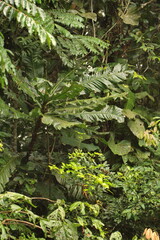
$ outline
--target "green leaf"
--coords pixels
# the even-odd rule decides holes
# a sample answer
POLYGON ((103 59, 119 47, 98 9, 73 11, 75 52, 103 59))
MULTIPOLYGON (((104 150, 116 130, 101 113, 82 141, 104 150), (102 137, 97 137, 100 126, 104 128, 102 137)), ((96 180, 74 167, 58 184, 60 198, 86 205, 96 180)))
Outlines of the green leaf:
POLYGON ((142 139, 144 136, 145 129, 143 121, 141 121, 141 120, 137 118, 138 119, 132 120, 131 119, 128 123, 128 126, 132 132, 137 138, 142 139))
POLYGON ((120 8, 119 11, 119 15, 122 19, 125 24, 129 24, 134 26, 139 25, 139 20, 141 15, 140 14, 137 8, 136 4, 133 4, 129 5, 129 6, 126 12, 124 13, 120 8))
POLYGON ((11 206, 10 206, 12 211, 21 211, 22 209, 23 208, 16 204, 11 204, 11 206))
POLYGON ((122 240, 122 236, 120 232, 118 231, 114 232, 113 232, 110 237, 109 240, 122 240))
POLYGON ((2 167, 1 165, 0 174, 0 192, 3 192, 6 184, 8 183, 10 178, 12 175, 12 174, 16 168, 16 164, 15 157, 10 158, 6 159, 6 161, 3 165, 2 167))
POLYGON ((85 219, 84 219, 81 217, 77 216, 77 220, 78 222, 81 226, 85 226, 86 222, 85 219))
POLYGON ((75 202, 72 204, 71 205, 69 209, 71 211, 75 210, 76 209, 80 206, 82 202, 78 201, 79 202, 75 202))
POLYGON ((135 104, 135 94, 131 91, 129 91, 127 97, 127 99, 128 97, 127 102, 125 106, 126 109, 130 109, 130 110, 134 108, 135 104))
POLYGON ((120 141, 119 143, 115 143, 113 134, 111 134, 111 136, 108 142, 108 145, 112 152, 115 154, 122 156, 127 154, 132 151, 131 144, 129 141, 125 140, 120 141))
POLYGON ((66 128, 70 128, 72 127, 80 124, 81 123, 77 121, 75 122, 71 122, 55 117, 51 115, 43 115, 42 119, 42 123, 46 124, 47 125, 53 125, 56 130, 60 130, 66 128))
POLYGON ((93 122, 98 121, 103 122, 108 120, 112 120, 114 119, 118 121, 120 123, 124 122, 124 117, 122 113, 122 109, 118 107, 114 106, 109 106, 109 105, 100 111, 94 111, 90 112, 84 111, 82 113, 75 115, 78 117, 88 122, 93 122))
POLYGON ((130 119, 135 119, 136 115, 138 115, 136 112, 132 111, 129 109, 124 109, 123 112, 126 117, 130 119))
POLYGON ((104 225, 100 220, 93 218, 92 219, 92 223, 95 228, 99 230, 101 230, 101 229, 104 225))
POLYGON ((84 215, 85 215, 86 211, 85 213, 85 203, 84 203, 80 201, 76 202, 74 202, 70 207, 70 211, 72 211, 78 208, 80 208, 81 214, 84 215))
POLYGON ((97 14, 92 12, 87 12, 85 13, 78 13, 83 17, 84 17, 88 19, 90 19, 94 21, 98 20, 97 19, 97 14))
POLYGON ((55 234, 55 240, 78 240, 78 237, 77 228, 73 223, 68 220, 66 220, 61 224, 63 225, 59 228, 57 230, 55 234))

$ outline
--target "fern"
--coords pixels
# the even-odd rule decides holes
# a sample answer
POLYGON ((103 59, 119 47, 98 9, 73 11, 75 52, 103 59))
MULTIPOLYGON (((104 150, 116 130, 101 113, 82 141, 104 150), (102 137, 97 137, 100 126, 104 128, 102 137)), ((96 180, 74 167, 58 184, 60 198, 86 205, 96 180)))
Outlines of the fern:
POLYGON ((6 184, 9 182, 9 179, 11 176, 16 167, 16 165, 15 158, 10 156, 10 155, 5 157, 8 159, 5 159, 5 163, 4 161, 1 167, 0 174, 0 192, 3 192, 6 184))
POLYGON ((77 44, 78 42, 81 46, 82 45, 91 52, 95 53, 99 53, 98 54, 103 52, 103 50, 108 48, 109 47, 109 43, 107 42, 105 42, 95 37, 87 36, 78 35, 74 35, 74 40, 77 40, 77 44))
POLYGON ((2 33, 0 33, 0 75, 1 73, 0 78, 0 82, 2 86, 5 84, 9 83, 8 82, 6 75, 6 73, 13 74, 15 74, 15 67, 12 63, 10 57, 9 58, 8 53, 12 55, 12 52, 4 48, 4 39, 2 33))
MULTIPOLYGON (((56 50, 59 55, 61 58, 64 64, 70 67, 73 67, 75 63, 75 60, 73 60, 73 56, 77 56, 76 57, 80 56, 84 57, 86 55, 90 52, 91 53, 97 54, 99 55, 103 53, 104 49, 107 49, 109 46, 109 44, 99 39, 93 37, 87 36, 76 35, 72 35, 70 38, 58 37, 57 38, 57 45, 56 50)), ((68 33, 65 33, 65 37, 66 35, 68 33)))
POLYGON ((72 13, 66 12, 67 11, 60 9, 62 10, 54 10, 52 11, 54 19, 55 22, 58 23, 74 28, 83 28, 84 26, 83 21, 85 20, 80 16, 76 15, 72 13))
POLYGON ((4 15, 5 16, 10 20, 11 20, 16 17, 17 22, 20 23, 20 24, 22 28, 26 27, 28 30, 29 34, 37 33, 39 37, 42 44, 47 42, 49 47, 57 45, 56 44, 55 38, 45 29, 41 23, 42 20, 42 23, 45 19, 45 14, 43 10, 35 5, 35 4, 27 0, 0 0, 0 11, 2 11, 4 15))

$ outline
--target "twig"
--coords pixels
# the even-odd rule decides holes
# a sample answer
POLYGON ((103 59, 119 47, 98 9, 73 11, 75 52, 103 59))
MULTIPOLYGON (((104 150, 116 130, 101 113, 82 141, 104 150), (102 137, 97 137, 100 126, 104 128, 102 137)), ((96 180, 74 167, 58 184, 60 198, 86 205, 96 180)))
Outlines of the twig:
MULTIPOLYGON (((94 21, 92 18, 93 33, 93 36, 96 37, 96 31, 94 21)), ((91 13, 93 13, 93 0, 91 0, 91 13)))
POLYGON ((105 32, 101 38, 102 39, 116 26, 118 24, 119 20, 113 24, 110 29, 108 29, 106 33, 105 32))
POLYGON ((2 221, 2 224, 5 225, 10 224, 10 222, 20 223, 23 224, 28 225, 32 227, 41 229, 42 231, 42 228, 41 227, 37 225, 23 220, 13 219, 6 219, 2 221))
POLYGON ((132 1, 128 0, 128 2, 125 8, 124 13, 125 15, 127 11, 130 3, 132 1))
POLYGON ((155 1, 156 0, 150 0, 150 1, 143 4, 141 4, 141 8, 143 8, 147 6, 149 4, 155 1))
POLYGON ((54 203, 55 203, 57 202, 48 198, 40 197, 33 197, 30 199, 35 200, 44 200, 54 203))

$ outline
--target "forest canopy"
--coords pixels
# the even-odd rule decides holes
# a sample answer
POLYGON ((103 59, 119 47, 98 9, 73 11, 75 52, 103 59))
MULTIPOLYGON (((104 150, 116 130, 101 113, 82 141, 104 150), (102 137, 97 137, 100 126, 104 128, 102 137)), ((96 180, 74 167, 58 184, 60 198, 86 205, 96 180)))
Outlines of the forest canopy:
POLYGON ((160 225, 159 209, 160 203, 160 85, 159 69, 160 59, 160 4, 158 0, 101 0, 97 1, 91 0, 0 0, 0 194, 0 239, 37 240, 51 239, 60 240, 85 240, 89 239, 106 240, 122 240, 159 239, 160 225))

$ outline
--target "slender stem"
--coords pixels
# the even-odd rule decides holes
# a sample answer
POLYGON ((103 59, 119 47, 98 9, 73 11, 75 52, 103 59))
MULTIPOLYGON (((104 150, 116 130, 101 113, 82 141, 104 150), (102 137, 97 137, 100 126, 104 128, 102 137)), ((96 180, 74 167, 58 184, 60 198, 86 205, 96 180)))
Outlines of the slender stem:
POLYGON ((118 21, 114 23, 111 27, 112 28, 109 28, 106 32, 106 34, 105 32, 101 38, 102 39, 107 36, 108 33, 118 24, 119 20, 118 21))
MULTIPOLYGON (((96 30, 93 18, 92 20, 93 32, 93 36, 96 37, 96 30)), ((91 13, 93 13, 93 0, 91 0, 91 13)))
POLYGON ((149 4, 155 1, 156 0, 150 0, 150 1, 143 4, 141 4, 141 8, 143 8, 147 6, 149 4))
POLYGON ((39 226, 35 224, 31 223, 27 221, 15 219, 6 219, 2 221, 3 226, 4 225, 11 224, 11 222, 24 224, 32 227, 41 229, 41 230, 43 229, 39 226))
POLYGON ((30 199, 35 200, 44 200, 54 203, 55 203, 57 202, 48 198, 40 197, 33 197, 30 199))

